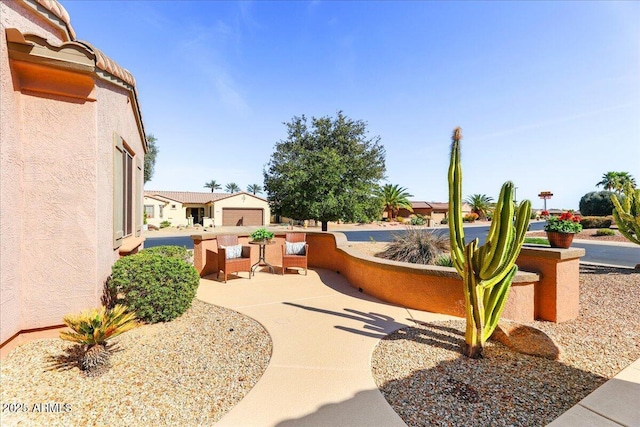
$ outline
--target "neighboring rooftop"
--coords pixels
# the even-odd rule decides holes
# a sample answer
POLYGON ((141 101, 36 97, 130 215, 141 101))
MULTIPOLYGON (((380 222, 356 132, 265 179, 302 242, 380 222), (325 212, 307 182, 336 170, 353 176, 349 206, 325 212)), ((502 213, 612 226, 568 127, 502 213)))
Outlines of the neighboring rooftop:
POLYGON ((152 197, 157 196, 185 204, 205 204, 240 194, 249 195, 249 196, 264 200, 264 198, 246 192, 230 193, 195 192, 173 191, 153 191, 149 190, 144 192, 144 197, 152 197))

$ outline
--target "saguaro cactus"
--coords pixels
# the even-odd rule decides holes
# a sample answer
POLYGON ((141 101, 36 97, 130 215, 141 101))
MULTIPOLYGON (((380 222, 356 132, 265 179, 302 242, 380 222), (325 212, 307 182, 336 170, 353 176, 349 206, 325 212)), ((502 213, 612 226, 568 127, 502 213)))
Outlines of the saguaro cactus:
MULTIPOLYGON (((640 244, 640 189, 634 189, 631 185, 627 185, 624 190, 625 197, 621 203, 616 194, 612 194, 611 198, 614 205, 613 215, 619 230, 627 239, 636 244, 640 244)), ((638 264, 637 268, 640 268, 640 264, 638 264)))
POLYGON ((506 182, 503 186, 496 206, 488 236, 484 245, 478 247, 478 238, 465 246, 462 213, 462 174, 460 162, 460 142, 462 138, 461 129, 457 127, 453 132, 448 180, 449 184, 449 224, 451 255, 455 267, 463 279, 467 322, 463 352, 467 356, 473 358, 481 358, 484 344, 494 331, 505 305, 512 281, 518 269, 515 262, 520 252, 528 226, 531 210, 531 202, 525 199, 516 211, 513 199, 515 185, 511 182, 506 182))

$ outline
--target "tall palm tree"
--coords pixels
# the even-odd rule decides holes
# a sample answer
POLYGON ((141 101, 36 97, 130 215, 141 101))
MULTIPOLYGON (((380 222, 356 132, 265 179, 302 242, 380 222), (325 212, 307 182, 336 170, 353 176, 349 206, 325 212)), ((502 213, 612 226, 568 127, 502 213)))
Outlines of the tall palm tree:
POLYGON ((636 183, 635 179, 630 173, 626 172, 619 172, 618 175, 619 184, 617 189, 616 187, 616 191, 621 192, 622 192, 627 185, 631 185, 632 189, 636 187, 636 183))
POLYGON ((394 219, 397 214, 397 212, 400 208, 404 208, 412 212, 411 202, 407 199, 414 196, 407 192, 407 189, 398 185, 384 184, 386 185, 380 187, 375 191, 375 195, 380 198, 383 204, 385 211, 387 211, 389 220, 394 219))
POLYGON ((471 210, 478 215, 479 218, 485 218, 487 213, 491 211, 493 207, 493 198, 484 194, 474 194, 465 198, 465 202, 471 206, 471 210))
POLYGON ((636 186, 636 182, 634 177, 630 173, 626 172, 615 172, 611 171, 604 174, 601 181, 596 184, 596 186, 603 186, 604 190, 622 192, 627 185, 631 185, 634 189, 636 186))
POLYGON ((212 193, 217 189, 221 189, 221 185, 216 182, 215 180, 211 180, 211 181, 205 184, 204 187, 206 188, 210 188, 212 193))
POLYGON ((240 188, 236 183, 232 182, 230 183, 229 183, 225 186, 225 190, 230 193, 235 193, 240 191, 240 188))
POLYGON ((249 192, 255 195, 257 194, 261 194, 263 189, 262 187, 257 184, 251 184, 247 186, 247 192, 249 192))
POLYGON ((603 186, 604 190, 608 190, 609 191, 614 190, 619 187, 619 183, 620 179, 619 177, 619 173, 611 171, 606 173, 602 175, 602 180, 596 184, 596 187, 603 186))

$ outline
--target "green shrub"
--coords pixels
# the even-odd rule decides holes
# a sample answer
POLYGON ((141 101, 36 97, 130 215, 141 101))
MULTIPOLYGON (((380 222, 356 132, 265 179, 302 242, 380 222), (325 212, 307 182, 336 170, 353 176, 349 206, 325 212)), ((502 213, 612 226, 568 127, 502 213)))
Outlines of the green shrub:
POLYGON ((184 246, 180 246, 166 245, 143 249, 140 253, 149 254, 157 254, 162 255, 168 257, 180 259, 184 261, 189 262, 191 258, 191 254, 184 246))
POLYGON ((166 220, 160 223, 160 228, 166 228, 170 226, 171 226, 171 225, 170 221, 166 220))
POLYGON ((452 260, 450 255, 446 254, 443 254, 438 256, 435 260, 434 264, 438 266, 447 267, 454 267, 453 260, 452 260))
POLYGON ((190 307, 199 284, 199 276, 194 267, 183 260, 154 253, 147 253, 143 252, 119 259, 112 267, 112 276, 108 283, 108 293, 113 304, 124 304, 134 311, 139 319, 148 323, 153 323, 169 321, 183 314, 186 309, 190 307))
POLYGON ((411 227, 407 227, 406 233, 394 236, 393 240, 382 253, 381 257, 391 260, 419 264, 432 264, 438 256, 449 250, 449 238, 448 234, 435 232, 431 230, 419 229, 411 227))
POLYGON ((612 236, 616 234, 614 230, 606 228, 601 228, 596 231, 596 236, 612 236))
POLYGON ((613 216, 588 216, 586 217, 582 217, 581 222, 584 229, 608 228, 612 225, 613 221, 613 216))
POLYGON ((410 218, 410 224, 413 225, 424 225, 427 223, 427 219, 421 215, 419 214, 417 215, 411 215, 410 218))
POLYGON ((581 215, 586 216, 605 216, 612 215, 614 206, 610 196, 615 193, 608 191, 596 191, 585 194, 579 202, 579 207, 581 215))
POLYGON ((448 218, 444 218, 439 222, 444 225, 448 224, 448 218))

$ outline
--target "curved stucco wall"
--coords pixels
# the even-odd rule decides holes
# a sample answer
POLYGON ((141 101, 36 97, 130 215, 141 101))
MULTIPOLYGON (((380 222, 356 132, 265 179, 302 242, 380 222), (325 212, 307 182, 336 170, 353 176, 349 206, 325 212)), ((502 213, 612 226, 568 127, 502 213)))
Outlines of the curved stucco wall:
POLYGON ((1 120, 0 217, 1 266, 0 279, 0 342, 4 342, 18 331, 62 324, 62 315, 99 305, 103 285, 118 254, 113 248, 113 163, 114 131, 120 135, 136 155, 144 156, 144 149, 131 92, 119 85, 107 82, 94 75, 94 87, 86 100, 21 91, 11 69, 5 33, 5 28, 18 28, 21 32, 40 35, 56 46, 60 41, 54 28, 47 28, 46 20, 33 18, 18 2, 4 2, 0 2, 0 69, 2 95, 0 99, 1 120))

